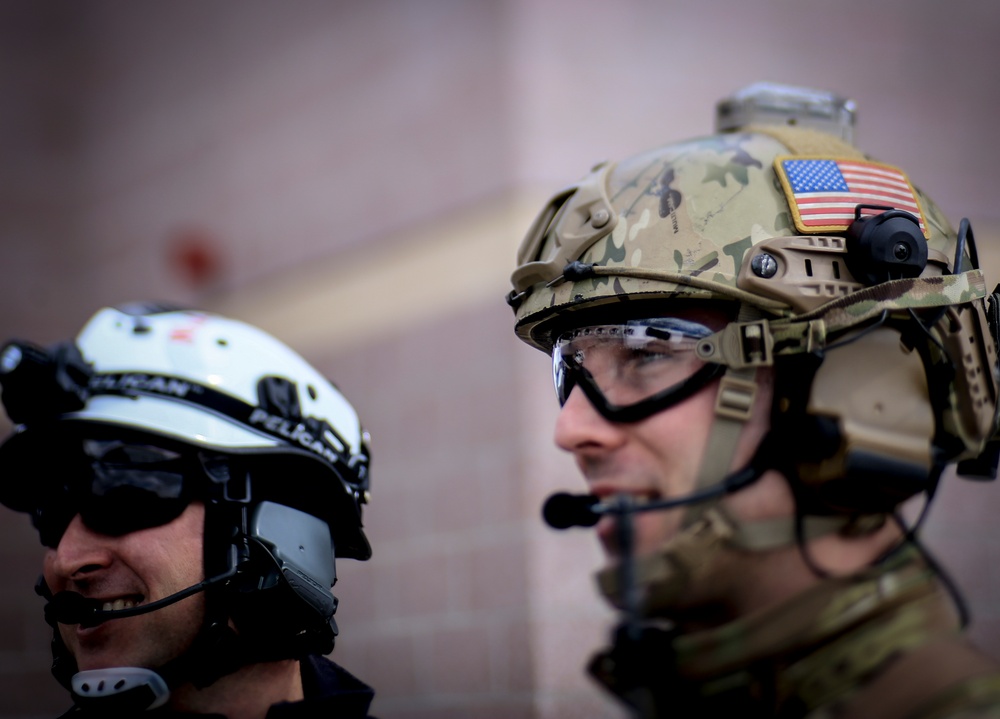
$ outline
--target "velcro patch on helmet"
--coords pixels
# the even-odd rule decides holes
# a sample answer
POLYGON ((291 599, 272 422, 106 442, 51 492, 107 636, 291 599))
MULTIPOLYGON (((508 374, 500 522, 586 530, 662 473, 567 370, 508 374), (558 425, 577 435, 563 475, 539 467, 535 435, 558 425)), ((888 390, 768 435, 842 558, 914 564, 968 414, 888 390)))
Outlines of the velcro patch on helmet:
POLYGON ((856 208, 863 204, 862 217, 878 214, 889 209, 901 210, 914 214, 926 239, 930 237, 920 203, 907 175, 896 167, 874 162, 847 158, 796 156, 779 156, 774 161, 774 166, 789 204, 796 228, 803 234, 832 233, 843 233, 856 218, 856 208))

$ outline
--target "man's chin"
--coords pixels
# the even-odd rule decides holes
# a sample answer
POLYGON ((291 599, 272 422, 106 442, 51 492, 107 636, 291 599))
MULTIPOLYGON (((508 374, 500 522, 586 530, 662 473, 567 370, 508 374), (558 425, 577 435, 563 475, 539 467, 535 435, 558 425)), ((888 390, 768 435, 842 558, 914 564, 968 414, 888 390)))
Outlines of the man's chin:
POLYGON ((70 652, 73 656, 79 671, 85 671, 115 667, 136 666, 142 666, 146 664, 136 653, 133 646, 122 646, 110 641, 99 643, 78 644, 70 647, 70 652))
POLYGON ((87 671, 112 668, 130 666, 136 666, 136 663, 129 661, 127 658, 120 656, 114 657, 88 657, 77 660, 77 669, 80 671, 87 671))
POLYGON ((625 564, 622 556, 616 553, 606 553, 604 564, 596 574, 599 592, 612 606, 624 611, 627 607, 630 582, 635 591, 640 613, 652 617, 671 618, 676 611, 683 612, 689 605, 689 595, 701 580, 678 569, 662 546, 638 553, 631 558, 630 567, 625 564))

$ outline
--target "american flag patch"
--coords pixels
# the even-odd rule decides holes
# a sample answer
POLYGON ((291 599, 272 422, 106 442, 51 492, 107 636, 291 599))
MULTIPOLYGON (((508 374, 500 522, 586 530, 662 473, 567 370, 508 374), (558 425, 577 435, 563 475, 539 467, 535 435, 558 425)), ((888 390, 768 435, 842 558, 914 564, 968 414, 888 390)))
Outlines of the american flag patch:
MULTIPOLYGON (((842 232, 854 221, 856 205, 875 205, 907 211, 917 217, 922 232, 927 237, 928 233, 919 201, 907 176, 899 169, 883 164, 859 160, 793 156, 776 157, 775 167, 788 200, 797 229, 802 233, 842 232)), ((863 209, 862 216, 880 214, 883 210, 863 209)))

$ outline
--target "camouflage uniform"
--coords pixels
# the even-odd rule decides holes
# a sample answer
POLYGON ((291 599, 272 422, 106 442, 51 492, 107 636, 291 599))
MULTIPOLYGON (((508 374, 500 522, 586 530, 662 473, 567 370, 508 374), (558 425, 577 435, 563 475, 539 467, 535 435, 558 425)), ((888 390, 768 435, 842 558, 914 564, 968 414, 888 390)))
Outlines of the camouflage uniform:
POLYGON ((880 566, 849 579, 829 579, 783 604, 714 629, 679 635, 648 628, 637 645, 620 636, 614 648, 596 655, 589 668, 598 681, 646 716, 691 716, 791 717, 894 716, 921 719, 1000 716, 1000 672, 964 640, 952 603, 914 549, 906 548, 880 566), (907 657, 906 676, 894 676, 879 685, 876 681, 907 657))

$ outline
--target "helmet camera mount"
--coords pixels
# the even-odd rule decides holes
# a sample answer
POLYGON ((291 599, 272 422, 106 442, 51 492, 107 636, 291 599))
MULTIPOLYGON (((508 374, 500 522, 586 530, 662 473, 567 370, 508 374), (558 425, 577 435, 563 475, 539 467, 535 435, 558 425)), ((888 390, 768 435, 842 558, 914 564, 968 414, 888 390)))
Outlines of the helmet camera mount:
POLYGON ((894 279, 917 277, 925 268, 928 258, 927 244, 916 217, 910 213, 887 206, 859 204, 855 207, 855 217, 847 231, 847 251, 846 261, 853 276, 859 281, 869 286, 894 279), (878 210, 878 214, 862 216, 864 210, 878 210))

